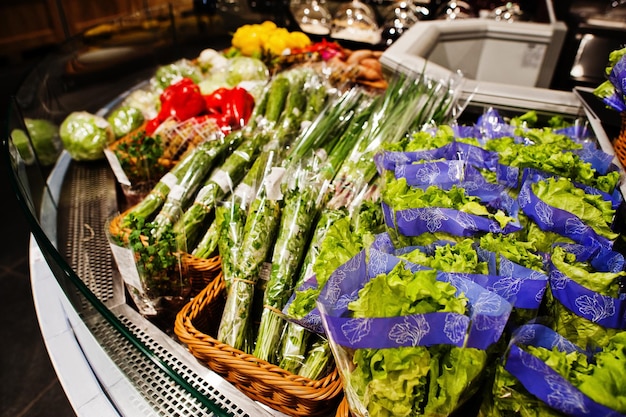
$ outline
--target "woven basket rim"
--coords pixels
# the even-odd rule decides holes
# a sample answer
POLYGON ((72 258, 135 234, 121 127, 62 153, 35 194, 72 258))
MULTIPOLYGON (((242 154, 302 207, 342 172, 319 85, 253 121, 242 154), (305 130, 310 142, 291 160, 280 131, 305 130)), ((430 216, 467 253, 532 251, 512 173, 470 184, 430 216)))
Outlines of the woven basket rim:
MULTIPOLYGON (((302 388, 311 388, 311 399, 320 398, 323 391, 332 396, 342 393, 343 388, 336 366, 331 373, 317 380, 313 380, 308 378, 296 375, 273 364, 221 342, 213 337, 195 328, 193 321, 213 299, 224 287, 223 276, 220 275, 219 279, 214 280, 179 311, 175 321, 175 332, 179 339, 188 345, 196 343, 202 347, 211 347, 230 355, 244 366, 248 365, 259 370, 258 377, 262 379, 265 378, 280 384, 285 391, 297 396, 302 396, 302 388)), ((190 349, 194 349, 193 344, 190 349)))

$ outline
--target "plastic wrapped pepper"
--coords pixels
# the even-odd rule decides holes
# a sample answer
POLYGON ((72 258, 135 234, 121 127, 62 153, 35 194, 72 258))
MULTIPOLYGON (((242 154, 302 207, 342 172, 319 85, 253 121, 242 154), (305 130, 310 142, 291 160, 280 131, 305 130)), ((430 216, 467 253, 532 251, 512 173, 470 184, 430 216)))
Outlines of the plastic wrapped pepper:
POLYGON ((171 117, 179 121, 183 121, 192 118, 198 118, 201 122, 208 118, 213 119, 225 134, 240 128, 247 123, 254 107, 254 97, 242 87, 226 88, 220 88, 208 95, 202 95, 199 87, 190 78, 183 78, 182 80, 166 88, 160 96, 161 109, 156 117, 148 122, 146 129, 146 134, 152 134, 161 123, 171 117))
POLYGON ((161 123, 170 117, 174 117, 177 121, 183 121, 193 117, 206 113, 206 103, 198 85, 194 81, 189 78, 184 78, 179 81, 167 87, 160 95, 161 108, 156 117, 148 122, 146 129, 146 134, 152 134, 161 123))
POLYGON ((254 107, 254 98, 246 89, 239 87, 232 88, 219 88, 209 95, 205 96, 208 117, 213 117, 220 128, 226 133, 231 130, 235 130, 244 126, 248 121, 254 107))

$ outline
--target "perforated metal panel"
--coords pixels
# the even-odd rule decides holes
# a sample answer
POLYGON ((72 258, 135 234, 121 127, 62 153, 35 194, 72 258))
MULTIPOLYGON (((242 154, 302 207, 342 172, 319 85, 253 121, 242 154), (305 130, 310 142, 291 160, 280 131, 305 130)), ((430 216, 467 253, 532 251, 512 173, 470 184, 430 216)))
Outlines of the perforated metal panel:
MULTIPOLYGON (((90 329, 108 355, 113 359, 117 358, 118 365, 131 382, 144 396, 147 401, 158 415, 177 417, 178 416, 211 416, 215 415, 212 411, 178 385, 156 365, 136 350, 130 342, 104 321, 89 324, 90 329)), ((197 390, 233 416, 242 417, 256 417, 240 407, 232 397, 233 393, 223 394, 205 380, 189 365, 182 362, 180 356, 165 347, 143 330, 145 323, 135 323, 129 318, 122 315, 118 317, 132 332, 140 340, 164 362, 182 376, 197 390)))
MULTIPOLYGON (((117 211, 115 180, 105 161, 89 163, 80 163, 74 162, 69 165, 63 184, 59 206, 58 232, 59 252, 64 255, 68 263, 90 290, 107 306, 114 306, 124 302, 123 288, 119 276, 114 272, 113 261, 106 235, 106 223, 117 211)), ((81 313, 86 314, 91 306, 83 301, 81 313)))

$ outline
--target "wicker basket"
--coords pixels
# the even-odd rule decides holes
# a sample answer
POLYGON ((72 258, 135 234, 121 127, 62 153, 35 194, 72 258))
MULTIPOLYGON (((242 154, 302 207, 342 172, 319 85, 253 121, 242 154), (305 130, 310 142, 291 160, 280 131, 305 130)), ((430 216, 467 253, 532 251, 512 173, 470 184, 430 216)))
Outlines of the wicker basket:
POLYGON ((621 125, 620 132, 617 138, 613 141, 613 145, 616 155, 622 166, 626 167, 626 112, 621 112, 621 125))
POLYGON ((339 404, 335 417, 351 417, 348 400, 344 397, 340 404, 339 404))
MULTIPOLYGON (((207 285, 221 275, 221 261, 218 255, 205 259, 194 256, 188 253, 181 253, 181 261, 184 267, 185 272, 191 281, 191 298, 200 293, 207 285)), ((124 236, 130 233, 130 229, 123 228, 120 223, 126 212, 113 218, 109 224, 109 233, 113 236, 124 236)))
POLYGON ((221 375, 249 397, 287 415, 309 417, 331 415, 343 397, 342 384, 336 368, 327 376, 318 380, 313 380, 295 375, 283 369, 216 340, 212 335, 216 335, 225 302, 225 284, 221 277, 212 282, 179 312, 176 318, 174 330, 180 341, 187 345, 193 355, 217 373, 221 375))

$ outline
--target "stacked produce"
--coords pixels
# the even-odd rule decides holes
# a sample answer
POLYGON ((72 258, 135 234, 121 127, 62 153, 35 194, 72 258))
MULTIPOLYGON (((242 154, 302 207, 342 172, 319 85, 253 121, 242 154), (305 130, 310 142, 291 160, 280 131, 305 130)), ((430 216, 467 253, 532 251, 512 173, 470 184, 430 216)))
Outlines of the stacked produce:
MULTIPOLYGON (((491 108, 470 127, 451 123, 459 80, 438 81, 421 74, 377 75, 383 83, 364 77, 376 54, 357 54, 327 43, 315 46, 305 42, 292 48, 326 56, 318 62, 282 68, 272 59, 272 75, 242 48, 256 45, 263 60, 279 42, 254 31, 276 29, 266 22, 263 26, 241 28, 228 54, 207 52, 194 61, 180 61, 159 71, 152 82, 159 103, 131 124, 132 111, 118 112, 117 135, 137 134, 136 127, 158 144, 162 135, 177 148, 190 141, 179 127, 204 126, 191 135, 197 143, 174 153, 179 161, 160 177, 144 199, 121 216, 121 223, 126 229, 148 224, 153 246, 166 238, 175 249, 201 259, 219 255, 227 294, 216 336, 220 342, 293 373, 315 381, 337 365, 352 412, 359 416, 445 415, 462 410, 476 394, 484 398, 481 411, 487 415, 522 415, 517 402, 537 400, 541 411, 569 414, 528 388, 523 373, 509 371, 514 346, 526 343, 520 330, 530 321, 541 321, 578 355, 572 369, 579 372, 584 358, 620 357, 626 326, 623 259, 616 249, 620 242, 614 219, 623 199, 618 190, 621 173, 610 157, 596 147, 587 132, 556 117, 540 128, 534 111, 506 120, 491 108), (255 87, 245 90, 231 67, 236 58, 255 87), (170 100, 172 90, 183 94, 170 100)), ((553 368, 570 359, 532 347, 525 349, 553 368)), ((565 379, 581 379, 568 369, 554 369, 565 379)), ((604 394, 590 393, 587 381, 579 389, 595 401, 604 394)), ((620 404, 607 403, 603 406, 624 414, 620 404)), ((564 385, 557 383, 546 392, 555 396, 564 385)))
POLYGON ((481 406, 479 415, 482 417, 519 415, 530 416, 623 416, 626 410, 624 375, 626 355, 626 332, 621 332, 611 337, 601 349, 585 350, 548 328, 540 324, 527 324, 517 329, 512 338, 511 346, 504 359, 496 365, 492 396, 488 396, 481 406))
MULTIPOLYGON (((318 302, 335 356, 343 366, 343 379, 351 410, 356 415, 446 415, 461 406, 466 396, 453 395, 461 387, 472 395, 472 384, 459 374, 435 390, 426 387, 426 393, 449 393, 444 397, 451 400, 444 409, 432 409, 430 403, 441 404, 437 397, 419 396, 407 402, 399 401, 398 391, 380 392, 379 388, 391 385, 386 378, 391 368, 381 361, 403 348, 378 345, 386 330, 371 330, 378 337, 358 346, 353 343, 369 334, 369 324, 352 320, 374 317, 409 317, 410 309, 402 310, 398 293, 383 295, 390 291, 398 291, 401 279, 371 272, 381 264, 376 251, 381 249, 405 261, 452 276, 456 285, 477 284, 508 300, 514 307, 500 341, 494 340, 487 352, 510 360, 511 350, 506 348, 508 334, 518 326, 534 319, 545 323, 589 357, 623 357, 622 345, 610 345, 626 331, 623 256, 613 250, 620 245, 615 223, 616 211, 623 201, 617 189, 621 176, 611 157, 595 147, 587 133, 556 118, 550 121, 554 127, 533 128, 537 115, 531 112, 506 122, 494 111, 489 111, 473 126, 441 126, 416 132, 401 141, 381 146, 375 159, 383 179, 382 202, 386 230, 378 243, 363 246, 370 263, 375 261, 356 275, 364 282, 356 286, 345 277, 359 268, 354 258, 344 259, 327 281, 318 302), (376 366, 361 361, 360 355, 375 348, 376 366), (383 301, 387 299, 379 313, 361 315, 383 301), (393 285, 379 287, 382 277, 393 285), (599 349, 614 349, 609 353, 597 353, 599 349)), ((541 410, 551 409, 552 415, 622 415, 623 409, 618 402, 598 401, 606 405, 602 414, 576 413, 566 395, 555 401, 546 400, 570 392, 568 386, 557 382, 543 388, 543 397, 531 389, 537 376, 504 374, 498 367, 495 378, 492 369, 484 369, 483 415, 525 415, 538 400, 541 410)), ((593 393, 592 398, 611 397, 617 388, 612 384, 593 393)), ((319 291, 314 282, 297 291, 315 296, 319 291)), ((433 381, 438 368, 423 371, 427 381, 433 381)), ((408 282, 425 286, 423 280, 409 278, 408 282)), ((419 339, 417 330, 401 334, 419 339)), ((301 323, 313 322, 315 310, 301 323)), ((425 293, 414 288, 405 295, 425 293)), ((554 368, 558 364, 539 356, 554 368)), ((580 387, 589 396, 588 383, 580 387)), ((391 338, 393 325, 386 327, 391 338)), ((411 346, 423 346, 414 339, 411 346)), ((469 346, 471 333, 463 346, 469 346)))

